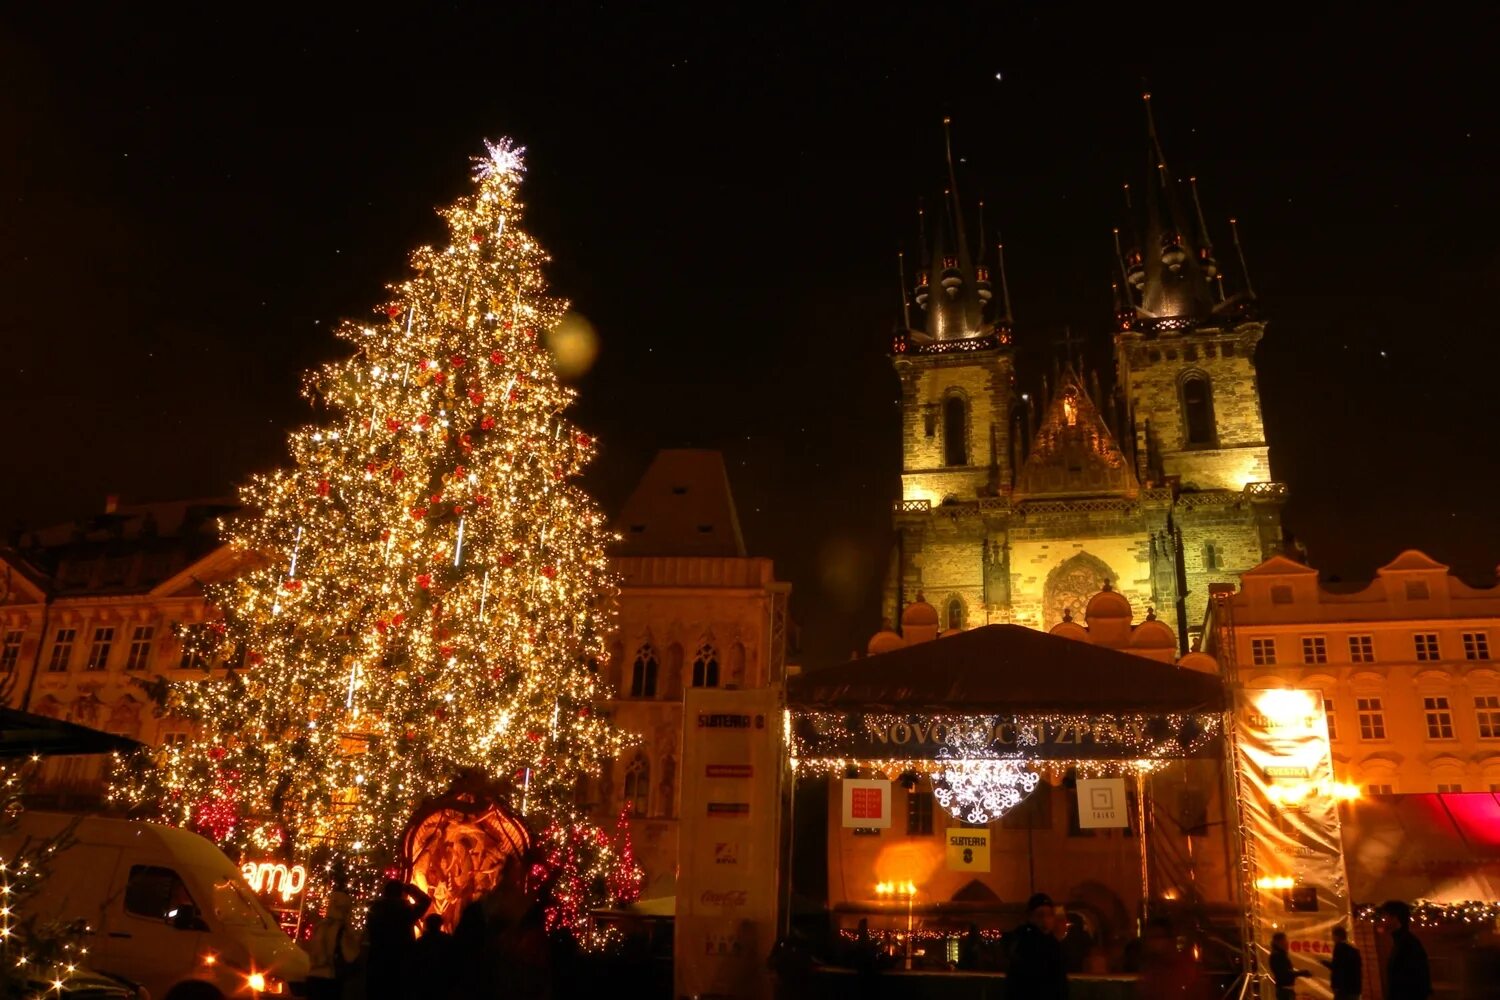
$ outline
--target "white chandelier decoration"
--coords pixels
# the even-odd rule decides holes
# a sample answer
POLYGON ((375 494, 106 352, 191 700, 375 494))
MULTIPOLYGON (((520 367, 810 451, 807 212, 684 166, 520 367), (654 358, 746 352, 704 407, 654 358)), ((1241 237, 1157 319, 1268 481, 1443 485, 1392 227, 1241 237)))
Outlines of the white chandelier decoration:
POLYGON ((941 769, 932 776, 934 799, 956 819, 980 825, 998 819, 1017 805, 1037 787, 1040 775, 1018 760, 974 759, 961 760, 943 759, 941 769))

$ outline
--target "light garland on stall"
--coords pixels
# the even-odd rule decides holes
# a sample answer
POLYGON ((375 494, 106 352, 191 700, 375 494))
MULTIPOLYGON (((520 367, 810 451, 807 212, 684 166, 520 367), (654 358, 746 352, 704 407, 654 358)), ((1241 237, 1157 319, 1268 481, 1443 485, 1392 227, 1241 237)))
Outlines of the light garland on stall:
MULTIPOLYGON (((1440 903, 1424 900, 1418 900, 1410 904, 1412 925, 1423 927, 1464 924, 1473 925, 1500 925, 1500 902, 1488 901, 1466 901, 1450 903, 1440 903)), ((1365 904, 1354 906, 1354 918, 1366 922, 1374 922, 1380 919, 1379 904, 1365 904)))
MULTIPOLYGON (((249 564, 235 579, 207 588, 224 620, 183 641, 212 665, 236 664, 170 687, 162 709, 192 726, 189 744, 120 764, 110 794, 116 807, 157 804, 168 821, 210 832, 232 853, 277 845, 283 861, 303 863, 319 882, 345 876, 366 892, 399 863, 399 835, 416 802, 440 792, 465 767, 510 781, 532 827, 577 830, 589 822, 576 802, 579 780, 597 776, 627 742, 595 705, 602 694, 594 664, 603 659, 617 583, 608 565, 606 517, 576 483, 596 444, 563 416, 575 392, 560 384, 541 336, 561 318, 566 304, 546 296, 543 249, 521 227, 523 150, 502 139, 479 158, 472 192, 445 210, 447 243, 415 251, 410 275, 377 310, 378 320, 338 328, 355 353, 308 374, 303 385, 321 420, 290 434, 291 466, 253 479, 242 493, 247 515, 224 527, 230 544, 249 564)), ((598 857, 570 862, 581 885, 603 885, 617 859, 606 838, 584 833, 569 842, 598 857)), ((577 899, 579 913, 596 900, 577 899)))

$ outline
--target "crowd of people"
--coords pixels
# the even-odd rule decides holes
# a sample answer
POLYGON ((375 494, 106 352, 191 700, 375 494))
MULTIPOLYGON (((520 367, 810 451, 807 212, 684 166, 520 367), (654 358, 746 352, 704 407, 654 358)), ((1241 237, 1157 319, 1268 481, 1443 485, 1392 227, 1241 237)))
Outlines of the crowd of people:
POLYGON ((345 891, 331 892, 323 915, 305 945, 311 965, 306 994, 314 1000, 447 1000, 501 995, 538 1000, 551 996, 554 955, 558 942, 546 933, 544 908, 507 880, 482 897, 466 904, 452 933, 445 928, 442 916, 428 912, 432 900, 415 886, 392 879, 369 905, 362 926, 356 926, 353 900, 345 891))

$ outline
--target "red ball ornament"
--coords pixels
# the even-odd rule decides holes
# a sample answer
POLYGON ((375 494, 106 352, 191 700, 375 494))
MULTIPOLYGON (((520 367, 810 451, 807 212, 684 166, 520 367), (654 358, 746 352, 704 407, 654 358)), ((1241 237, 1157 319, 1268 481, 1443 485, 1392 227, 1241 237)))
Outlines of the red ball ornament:
POLYGON ((295 579, 289 579, 283 582, 283 588, 290 592, 298 592, 302 587, 302 581, 295 579))
POLYGON ((504 553, 499 557, 499 562, 502 567, 510 567, 515 564, 516 558, 513 553, 504 553))
POLYGON ((330 483, 326 478, 318 482, 317 491, 320 496, 328 496, 330 491, 330 483))
POLYGON ((405 474, 403 470, 398 467, 392 467, 390 479, 393 483, 398 482, 403 478, 405 474))
POLYGON ((429 426, 431 422, 431 416, 427 414, 422 414, 417 417, 416 422, 420 427, 425 428, 429 426))
POLYGON ((478 391, 470 391, 469 396, 470 399, 476 406, 484 404, 485 398, 483 393, 478 391))
POLYGON ((501 352, 497 350, 492 352, 489 359, 493 365, 504 365, 506 361, 506 356, 501 352))
POLYGON ((576 436, 576 441, 579 446, 588 447, 592 444, 592 439, 589 434, 580 432, 576 436))
POLYGON ((549 565, 544 565, 540 570, 541 574, 548 579, 555 579, 557 572, 556 567, 549 565))
POLYGON ((387 307, 386 312, 388 318, 394 319, 402 313, 403 309, 400 305, 393 304, 387 307))
POLYGON ((415 520, 420 520, 426 517, 427 513, 427 509, 423 507, 415 507, 410 510, 411 517, 415 520))
POLYGON ((402 423, 400 420, 393 418, 387 418, 386 422, 386 426, 389 431, 394 432, 401 430, 402 423))
POLYGON ((386 633, 389 626, 389 623, 383 619, 376 621, 373 626, 376 632, 382 635, 386 633))
POLYGON ((401 625, 404 621, 404 613, 397 613, 392 618, 392 625, 397 626, 401 625))
POLYGON ((432 377, 435 383, 441 384, 445 382, 447 376, 441 371, 435 371, 432 377))
POLYGON ((439 706, 434 709, 434 717, 439 721, 446 720, 448 712, 445 706, 439 706))
POLYGON ((450 364, 456 368, 461 367, 466 363, 466 359, 464 356, 456 354, 450 357, 450 364))
POLYGON ((480 428, 486 431, 493 429, 495 425, 495 421, 493 417, 489 416, 485 416, 481 421, 480 428))
POLYGON ((425 590, 430 588, 431 579, 431 575, 426 573, 416 575, 415 580, 416 584, 421 588, 425 590))

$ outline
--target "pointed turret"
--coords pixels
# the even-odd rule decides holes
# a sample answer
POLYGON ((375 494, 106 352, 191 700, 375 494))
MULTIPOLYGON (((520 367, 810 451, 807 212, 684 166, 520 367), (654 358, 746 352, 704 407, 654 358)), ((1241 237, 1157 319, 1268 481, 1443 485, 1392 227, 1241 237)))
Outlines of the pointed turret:
MULTIPOLYGON (((1143 214, 1142 237, 1121 256, 1125 280, 1121 293, 1129 302, 1118 326, 1145 332, 1166 332, 1190 329, 1241 308, 1248 295, 1226 295, 1222 275, 1199 200, 1196 176, 1186 180, 1192 212, 1184 205, 1181 190, 1184 181, 1171 174, 1152 112, 1150 93, 1142 95, 1146 114, 1149 170, 1142 199, 1132 199, 1130 187, 1126 185, 1127 214, 1134 216, 1139 200, 1143 214)), ((1125 230, 1133 235, 1133 223, 1125 230)))
MULTIPOLYGON (((995 282, 985 259, 985 225, 983 201, 979 202, 977 214, 967 215, 959 190, 950 131, 951 119, 943 119, 946 184, 940 210, 919 209, 920 249, 916 278, 909 302, 917 307, 910 315, 908 340, 917 349, 938 349, 945 342, 995 338, 997 347, 1010 344, 1010 306, 1003 268, 1003 256, 996 259, 999 266, 1000 294, 996 294, 995 282), (978 221, 979 245, 971 248, 965 218, 978 221)), ((898 345, 898 353, 904 353, 905 347, 898 345)))

